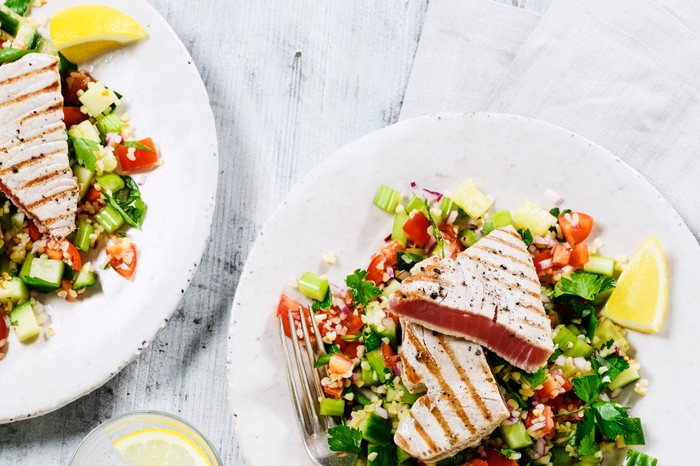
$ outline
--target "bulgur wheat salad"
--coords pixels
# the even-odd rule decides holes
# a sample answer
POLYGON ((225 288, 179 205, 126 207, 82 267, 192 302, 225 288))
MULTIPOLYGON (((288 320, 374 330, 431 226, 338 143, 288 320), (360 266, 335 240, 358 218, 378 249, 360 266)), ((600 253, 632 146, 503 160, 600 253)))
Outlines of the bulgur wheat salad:
POLYGON ((8 353, 11 328, 19 343, 30 343, 41 335, 47 338, 54 334, 47 308, 41 302, 48 293, 71 302, 78 300, 99 282, 96 269, 110 269, 127 279, 131 278, 137 267, 137 248, 125 233, 129 227, 141 228, 146 211, 146 203, 142 200, 138 182, 129 174, 139 174, 158 167, 161 162, 154 143, 150 138, 135 140, 128 115, 118 112, 122 96, 58 53, 52 52, 49 44, 25 15, 28 7, 24 3, 22 9, 0 6, 0 34, 4 44, 0 52, 0 97, 5 100, 0 117, 2 153, 0 157, 0 282, 0 360, 8 353), (93 262, 103 247, 106 253, 106 261, 93 262))
MULTIPOLYGON (((626 448, 625 466, 657 465, 657 459, 627 447, 646 444, 641 419, 630 416, 630 408, 617 402, 623 390, 626 396, 645 396, 648 385, 627 339, 625 329, 600 314, 627 262, 622 255, 614 259, 598 255, 603 242, 589 239, 595 221, 589 214, 562 208, 562 199, 549 189, 546 194, 554 205, 550 211, 526 200, 514 211, 492 211, 493 200, 468 179, 451 194, 422 189, 411 182, 412 194, 408 198, 388 186, 380 185, 373 204, 394 217, 393 229, 365 268, 348 274, 344 284, 331 284, 325 276, 307 272, 298 279, 295 289, 282 294, 276 315, 282 318, 285 333, 303 339, 301 319, 318 328, 326 352, 317 356, 315 366, 321 374, 324 398, 320 400, 320 415, 335 417, 339 425, 330 429, 329 449, 359 454, 359 463, 373 466, 430 464, 476 466, 513 466, 524 465, 585 466, 601 464, 608 453, 626 448), (550 348, 540 367, 532 368, 501 358, 502 348, 492 349, 488 338, 479 340, 442 329, 414 319, 396 304, 417 277, 433 270, 441 288, 424 299, 447 303, 449 267, 479 253, 489 254, 492 261, 506 256, 504 250, 486 248, 487 243, 502 242, 507 238, 526 255, 518 279, 525 277, 528 267, 536 277, 537 299, 548 333, 543 347, 550 348), (466 423, 488 425, 480 433, 455 424, 472 407, 459 405, 460 393, 448 395, 462 383, 471 384, 472 400, 481 405, 492 383, 496 389, 495 403, 504 405, 502 419, 483 409, 466 423), (485 380, 478 381, 474 371, 450 378, 455 368, 445 366, 429 341, 436 337, 438 352, 451 354, 460 344, 474 361, 484 358, 485 380), (418 412, 425 407, 436 422, 420 426, 418 412), (439 441, 446 437, 450 448, 440 450, 439 441), (416 371, 425 366, 430 373, 424 377, 416 371), (439 409, 458 414, 440 416, 439 409), (406 444, 404 438, 419 439, 406 444), (440 378, 440 387, 431 385, 440 378)), ((506 274, 516 275, 500 262, 494 268, 506 274)), ((509 294, 512 288, 497 284, 500 293, 509 294)), ((496 306, 507 301, 508 296, 496 296, 496 306)), ((470 288, 469 278, 453 287, 470 288)), ((508 253, 511 264, 519 261, 514 253, 508 253)), ((527 320, 539 312, 524 310, 527 320)), ((521 301, 507 304, 514 309, 523 305, 521 301)), ((454 366, 460 371, 460 362, 453 359, 454 366)))

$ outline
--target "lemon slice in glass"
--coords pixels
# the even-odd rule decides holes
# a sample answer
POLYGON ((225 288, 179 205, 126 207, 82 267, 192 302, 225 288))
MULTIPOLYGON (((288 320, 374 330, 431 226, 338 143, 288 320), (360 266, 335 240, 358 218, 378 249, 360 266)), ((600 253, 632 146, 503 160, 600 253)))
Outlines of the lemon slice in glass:
POLYGON ((59 51, 69 60, 76 63, 84 62, 100 54, 123 45, 145 38, 147 34, 138 21, 116 9, 100 5, 81 5, 61 10, 51 17, 49 25, 52 44, 54 49, 59 51))
POLYGON ((617 285, 604 307, 601 314, 622 326, 642 332, 652 333, 660 330, 666 312, 668 291, 667 269, 665 257, 658 241, 655 237, 649 237, 635 253, 632 259, 619 278, 617 285))
POLYGON ((159 427, 141 429, 117 439, 112 445, 119 453, 125 464, 129 466, 159 466, 163 465, 174 466, 212 466, 202 449, 193 441, 176 430, 159 427))

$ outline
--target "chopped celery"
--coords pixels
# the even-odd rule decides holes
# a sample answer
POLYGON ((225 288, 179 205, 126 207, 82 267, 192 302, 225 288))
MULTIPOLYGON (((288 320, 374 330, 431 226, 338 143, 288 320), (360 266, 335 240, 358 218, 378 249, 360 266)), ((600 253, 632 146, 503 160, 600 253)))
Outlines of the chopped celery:
POLYGON ((471 218, 478 218, 488 211, 493 202, 492 198, 481 192, 475 185, 472 180, 467 180, 461 184, 453 194, 452 198, 454 202, 466 212, 471 218))
POLYGON ((300 278, 298 284, 298 288, 301 293, 308 298, 318 301, 323 301, 326 297, 329 287, 329 283, 327 278, 323 278, 311 272, 305 272, 300 278))
POLYGON ((89 250, 91 242, 90 237, 94 231, 94 226, 93 226, 85 220, 81 220, 78 225, 74 240, 74 244, 77 249, 81 251, 86 252, 89 250))
POLYGON ((323 398, 320 402, 320 415, 327 416, 342 416, 344 413, 345 403, 346 402, 342 399, 323 398))
POLYGON ((374 205, 390 213, 394 213, 401 200, 401 193, 385 185, 380 184, 373 201, 374 205))
POLYGON ((615 261, 612 259, 593 255, 589 257, 589 261, 583 266, 584 271, 608 276, 613 276, 615 265, 615 261))
POLYGON ((478 238, 476 232, 473 230, 465 229, 460 235, 460 240, 463 246, 467 247, 467 248, 471 246, 477 242, 478 238))
POLYGON ((503 423, 500 426, 500 431, 503 438, 510 448, 514 450, 520 449, 532 445, 532 439, 528 434, 524 424, 521 420, 519 420, 513 424, 503 423))
POLYGON ((490 233, 494 230, 494 226, 493 222, 489 221, 484 223, 482 230, 484 236, 488 235, 490 233))
POLYGON ((393 240, 398 241, 401 245, 405 247, 407 243, 408 239, 406 235, 403 230, 403 226, 408 219, 408 214, 404 211, 395 214, 391 237, 393 240))
POLYGON ((442 213, 443 217, 447 217, 451 211, 459 209, 458 207, 450 198, 443 196, 440 202, 439 207, 442 213))
POLYGON ((425 201, 423 198, 419 197, 414 194, 406 206, 405 211, 409 214, 415 210, 419 210, 426 214, 427 214, 427 210, 425 205, 425 201))
POLYGON ((577 335, 568 328, 562 327, 553 339, 553 340, 566 355, 572 357, 589 357, 593 351, 593 347, 588 344, 583 340, 579 339, 577 335))
POLYGON ((115 113, 113 112, 108 114, 98 116, 96 120, 96 125, 98 130, 102 135, 106 135, 108 133, 119 133, 122 129, 124 125, 124 121, 115 113))
POLYGON ((658 460, 655 458, 640 452, 633 450, 628 450, 624 461, 622 466, 655 466, 658 464, 658 460))
POLYGON ((119 212, 115 209, 109 205, 105 205, 95 216, 95 218, 102 227, 109 233, 113 233, 117 230, 124 224, 124 220, 119 212))
POLYGON ((372 368, 377 374, 379 382, 383 383, 386 381, 385 372, 387 368, 380 348, 369 352, 366 355, 367 360, 372 368))
POLYGON ((119 191, 124 188, 125 184, 124 180, 118 175, 113 173, 105 173, 107 174, 100 175, 96 177, 96 180, 102 190, 106 191, 107 193, 111 195, 119 191))
POLYGON ((552 215, 541 207, 530 201, 525 201, 520 204, 517 210, 513 215, 512 219, 516 229, 521 230, 529 229, 533 235, 544 235, 552 225, 556 224, 557 218, 552 215))
POLYGON ((491 218, 493 223, 494 228, 499 228, 514 224, 510 212, 507 210, 503 210, 493 214, 491 218))

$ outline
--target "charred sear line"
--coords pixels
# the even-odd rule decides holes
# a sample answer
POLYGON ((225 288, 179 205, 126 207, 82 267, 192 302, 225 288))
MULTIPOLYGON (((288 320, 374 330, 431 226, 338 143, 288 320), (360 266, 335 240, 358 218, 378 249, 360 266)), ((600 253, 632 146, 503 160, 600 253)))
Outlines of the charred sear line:
POLYGON ((60 85, 58 82, 54 82, 43 88, 20 96, 13 99, 9 99, 4 101, 0 103, 0 107, 5 107, 10 106, 17 103, 23 102, 34 97, 47 93, 55 92, 60 91, 60 85))
POLYGON ((5 175, 12 171, 16 173, 20 170, 26 167, 30 167, 34 165, 42 163, 43 159, 65 152, 60 149, 53 152, 46 154, 42 154, 35 156, 23 161, 13 165, 7 167, 0 171, 0 176, 5 175))
MULTIPOLYGON (((58 125, 51 129, 37 134, 31 137, 27 138, 20 138, 20 144, 17 144, 0 148, 0 152, 8 152, 12 149, 22 149, 26 145, 37 145, 32 143, 40 139, 44 139, 48 136, 58 132, 65 131, 65 127, 62 125, 58 125)), ((40 143, 45 143, 49 141, 43 141, 40 143)))
POLYGON ((43 109, 36 109, 29 113, 22 116, 19 120, 20 124, 23 124, 32 119, 44 116, 47 116, 52 113, 61 111, 63 107, 62 103, 60 101, 58 102, 52 103, 47 107, 43 109))
POLYGON ((2 81, 0 81, 0 86, 12 84, 18 81, 36 76, 46 71, 52 72, 55 65, 55 63, 46 66, 42 68, 38 68, 26 73, 21 74, 13 76, 2 81))

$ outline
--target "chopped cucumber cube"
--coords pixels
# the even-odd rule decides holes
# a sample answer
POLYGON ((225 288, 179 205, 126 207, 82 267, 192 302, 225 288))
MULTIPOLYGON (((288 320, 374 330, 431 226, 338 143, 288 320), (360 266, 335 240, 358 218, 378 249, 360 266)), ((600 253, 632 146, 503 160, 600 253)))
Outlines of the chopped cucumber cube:
POLYGON ((11 277, 11 280, 0 280, 0 303, 6 304, 10 302, 14 304, 23 303, 29 299, 29 295, 28 290, 24 282, 19 277, 11 277))
POLYGON ((553 340, 564 353, 564 354, 573 358, 578 357, 589 357, 593 352, 593 347, 591 346, 583 340, 579 339, 576 334, 570 329, 566 327, 562 327, 554 337, 553 340))
POLYGON ((93 178, 93 172, 87 168, 78 164, 72 166, 73 172, 77 180, 78 185, 79 189, 79 194, 81 199, 85 196, 92 182, 93 178))
POLYGON ((467 213, 471 218, 478 218, 488 211, 488 210, 493 203, 493 199, 479 190, 471 179, 470 179, 463 182, 452 195, 453 201, 467 213))
POLYGON ((366 364, 363 366, 361 366, 361 376, 364 386, 374 386, 380 383, 379 377, 366 360, 362 361, 366 364))
POLYGON ((387 447, 371 444, 367 444, 367 451, 368 455, 367 460, 367 466, 397 466, 396 450, 392 447, 387 447))
POLYGON ((533 235, 544 235, 552 225, 556 224, 557 218, 552 215, 541 207, 530 201, 525 201, 520 204, 518 209, 513 216, 512 219, 516 229, 521 230, 529 229, 533 235))
POLYGON ((327 416, 341 416, 344 414, 345 402, 343 399, 323 398, 320 402, 320 415, 327 416))
POLYGON ((37 321, 30 302, 26 302, 12 309, 10 315, 10 319, 13 324, 14 331, 19 341, 24 343, 34 339, 40 334, 40 327, 37 321))
POLYGON ((97 280, 97 275, 94 271, 91 264, 88 262, 82 266, 75 279, 74 280, 72 288, 74 290, 78 290, 83 289, 96 284, 97 280))
POLYGON ((305 272, 300 278, 298 284, 298 288, 301 293, 308 298, 318 301, 323 301, 328 293, 329 285, 328 279, 319 276, 310 272, 305 272))
POLYGON ((99 143, 101 142, 99 133, 93 124, 88 120, 86 120, 76 125, 73 125, 68 131, 69 135, 74 138, 90 140, 99 143))
POLYGON ((607 343, 608 341, 613 340, 613 344, 619 348, 620 354, 624 356, 629 351, 630 346, 623 329, 607 318, 601 318, 594 333, 594 338, 596 341, 595 347, 598 348, 607 343))
POLYGON ((457 205, 449 197, 443 196, 440 202, 439 207, 442 213, 442 215, 445 219, 449 215, 451 211, 458 209, 457 205))
POLYGON ((92 235, 94 231, 94 226, 84 220, 81 220, 78 225, 74 240, 74 244, 77 249, 86 253, 89 249, 91 244, 90 235, 92 235))
POLYGON ((3 5, 0 5, 0 19, 1 29, 11 35, 16 36, 18 32, 22 18, 13 11, 3 5))
POLYGON ((112 173, 107 173, 96 177, 96 180, 102 190, 106 191, 107 193, 111 195, 119 191, 124 188, 125 184, 123 180, 119 175, 112 173))
POLYGON ((395 214, 391 237, 392 235, 392 239, 398 241, 401 245, 405 247, 407 243, 408 239, 406 235, 403 230, 403 226, 409 218, 408 214, 404 211, 405 212, 398 212, 395 214))
POLYGON ((19 27, 14 39, 26 45, 28 49, 34 49, 37 44, 38 39, 37 36, 41 37, 40 36, 35 28, 26 22, 21 20, 19 27))
POLYGON ((406 206, 405 210, 409 215, 412 211, 417 210, 421 211, 427 215, 428 213, 425 205, 425 201, 423 198, 419 197, 414 194, 406 206))
POLYGON ((618 375, 608 386, 610 390, 614 390, 622 388, 640 379, 640 375, 637 369, 632 367, 629 367, 618 375))
POLYGON ((502 210, 493 214, 491 218, 493 223, 494 228, 499 228, 514 224, 510 212, 506 210, 502 210))
POLYGON ((93 82, 88 84, 88 88, 83 94, 79 96, 79 100, 85 108, 87 114, 92 117, 97 117, 111 107, 111 106, 119 103, 119 99, 113 91, 107 88, 100 82, 93 82))
POLYGON ((387 186, 380 184, 373 201, 374 205, 390 213, 394 213, 401 200, 401 193, 387 186))
POLYGON ((615 265, 615 261, 612 259, 593 255, 589 257, 589 261, 583 267, 584 271, 608 276, 613 276, 615 265))
POLYGON ((115 113, 114 112, 104 115, 99 115, 96 120, 96 125, 98 130, 102 135, 106 135, 108 133, 119 133, 122 129, 124 125, 124 121, 115 113))
POLYGON ((383 357, 380 349, 376 349, 367 353, 366 357, 371 367, 377 374, 379 382, 384 383, 386 380, 385 371, 387 368, 383 357))
POLYGON ((467 248, 471 246, 477 242, 478 238, 476 232, 473 230, 465 229, 460 235, 460 240, 463 246, 467 248))
POLYGON ((36 289, 43 292, 50 292, 58 289, 61 285, 64 269, 64 263, 59 260, 44 258, 38 258, 28 254, 23 264, 19 276, 28 287, 36 289))
POLYGON ((384 419, 375 413, 370 413, 363 421, 360 427, 363 439, 373 444, 381 446, 385 446, 390 443, 391 437, 392 423, 388 420, 384 419))
POLYGON ((105 205, 95 216, 95 218, 100 225, 109 233, 113 233, 117 230, 124 224, 124 220, 119 212, 115 209, 109 205, 105 205))
POLYGON ((519 420, 513 424, 503 423, 500 426, 500 431, 503 438, 508 445, 510 449, 517 450, 532 445, 532 439, 528 434, 524 424, 521 420, 519 420))

